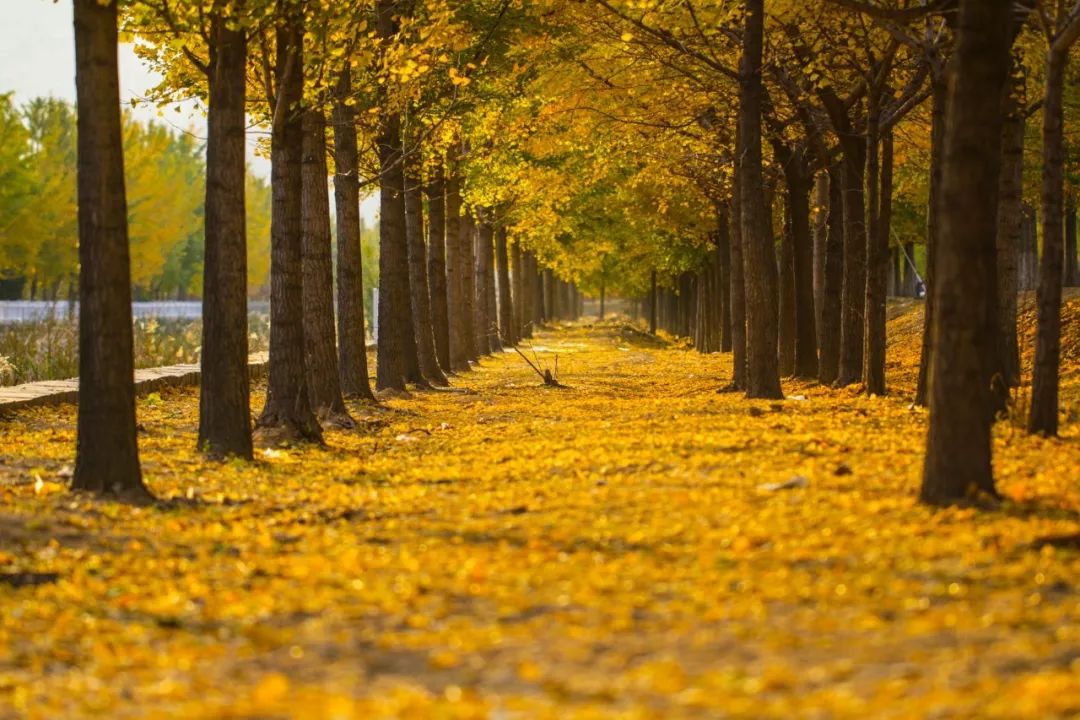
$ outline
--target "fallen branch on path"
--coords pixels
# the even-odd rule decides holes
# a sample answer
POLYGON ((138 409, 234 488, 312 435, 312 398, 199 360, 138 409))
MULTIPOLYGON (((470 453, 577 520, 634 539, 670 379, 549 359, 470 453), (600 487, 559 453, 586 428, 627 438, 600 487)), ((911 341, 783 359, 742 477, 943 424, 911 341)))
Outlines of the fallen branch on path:
POLYGON ((535 365, 516 345, 514 349, 541 378, 545 386, 557 388, 566 389, 568 386, 561 384, 558 380, 558 355, 555 356, 555 370, 554 375, 550 369, 541 369, 540 365, 540 361, 537 356, 535 365))

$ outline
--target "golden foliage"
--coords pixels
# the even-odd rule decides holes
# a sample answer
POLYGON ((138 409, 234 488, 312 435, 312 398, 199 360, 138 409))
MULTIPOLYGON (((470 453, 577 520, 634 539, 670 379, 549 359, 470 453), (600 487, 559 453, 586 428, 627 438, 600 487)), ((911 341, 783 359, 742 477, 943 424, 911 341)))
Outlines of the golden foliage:
MULTIPOLYGON (((678 346, 640 346, 606 326, 564 328, 538 337, 535 350, 546 363, 557 353, 566 390, 544 389, 516 354, 499 355, 458 381, 463 392, 426 393, 355 412, 367 418, 362 431, 328 433, 328 446, 269 451, 254 465, 209 463, 193 452, 197 392, 177 391, 138 405, 145 476, 166 507, 130 508, 69 495, 60 479, 73 454, 74 408, 34 410, 0 424, 4 456, 0 482, 0 717, 446 717, 918 717, 1063 717, 1080 710, 1077 512, 1080 508, 1080 431, 1071 423, 1057 441, 1028 437, 1001 424, 994 436, 999 485, 1009 499, 998 510, 933 510, 915 503, 927 417, 904 397, 875 398, 788 382, 788 400, 767 404, 715 392, 729 375, 729 356, 701 356, 678 346), (9 588, 12 577, 56 572, 56 582, 9 588)), ((909 332, 895 352, 908 365, 919 335, 909 332)))

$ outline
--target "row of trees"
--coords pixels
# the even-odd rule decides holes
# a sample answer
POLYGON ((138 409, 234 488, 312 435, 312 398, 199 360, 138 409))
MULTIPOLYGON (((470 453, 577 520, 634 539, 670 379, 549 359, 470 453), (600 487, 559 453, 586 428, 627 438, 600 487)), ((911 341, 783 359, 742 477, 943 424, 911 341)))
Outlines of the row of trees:
MULTIPOLYGON (((930 403, 932 423, 979 439, 952 449, 952 463, 979 456, 963 470, 950 466, 933 428, 923 498, 946 503, 992 487, 988 427, 1018 375, 1015 302, 1024 186, 1023 118, 1042 112, 1044 141, 1039 345, 1031 429, 1056 431, 1057 337, 1063 267, 1063 83, 1080 7, 1035 2, 795 0, 657 3, 637 0, 448 2, 391 0, 333 5, 293 0, 217 1, 191 8, 160 0, 129 0, 120 15, 125 30, 144 39, 139 51, 164 74, 160 100, 195 94, 208 103, 203 381, 200 445, 213 453, 250 457, 251 435, 241 299, 245 292, 243 137, 248 122, 270 126, 272 170, 271 277, 272 335, 268 399, 256 425, 269 437, 319 440, 321 422, 350 424, 343 397, 371 395, 364 351, 358 202, 364 187, 381 192, 378 392, 440 384, 483 354, 515 340, 546 311, 577 312, 576 290, 662 297, 665 275, 699 288, 694 333, 702 350, 733 349, 732 387, 752 397, 780 397, 782 373, 885 393, 885 297, 900 254, 891 229, 916 227, 925 204, 928 301, 921 398, 930 403), (1009 94, 965 52, 995 64, 978 28, 1005 13, 1009 94), (326 178, 333 173, 338 244, 334 272, 326 178), (1020 101, 1019 79, 1044 87, 1042 102, 1020 101), (968 398, 965 416, 940 398, 968 398)), ((115 463, 75 475, 77 485, 102 489, 136 476, 115 463)), ((76 11, 115 32, 117 6, 80 0, 76 11)), ((103 52, 116 35, 94 37, 103 52)))
MULTIPOLYGON (((78 248, 76 189, 76 112, 70 104, 54 98, 36 98, 20 108, 6 95, 0 97, 0 280, 4 282, 2 297, 54 300, 77 296, 78 248)), ((203 233, 202 217, 205 167, 202 145, 189 134, 174 132, 162 125, 122 117, 122 136, 129 203, 129 233, 133 290, 138 299, 185 298, 202 294, 203 233)), ((259 295, 269 280, 269 235, 270 189, 266 183, 250 173, 245 177, 248 245, 248 285, 252 295, 259 295)))
MULTIPOLYGON (((654 177, 670 178, 656 205, 667 216, 684 196, 696 199, 673 226, 658 228, 649 264, 665 271, 669 285, 648 291, 669 327, 694 336, 701 350, 734 349, 733 387, 752 397, 780 397, 780 376, 790 374, 838 386, 858 384, 868 393, 885 393, 885 302, 891 278, 895 286, 898 254, 914 255, 912 246, 893 240, 894 211, 911 211, 912 175, 924 176, 926 281, 930 288, 918 401, 948 416, 948 403, 971 410, 944 423, 956 434, 941 465, 928 461, 924 500, 947 503, 983 491, 994 493, 988 450, 990 425, 1020 381, 1017 318, 1018 267, 1037 252, 1023 198, 1040 197, 1042 251, 1038 276, 1039 324, 1029 430, 1047 434, 1057 433, 1061 287, 1064 279, 1075 278, 1075 231, 1065 234, 1066 83, 1080 12, 1078 3, 1025 2, 1005 7, 1007 92, 983 76, 974 77, 968 94, 954 99, 965 13, 979 13, 954 0, 911 2, 831 0, 821 2, 643 3, 598 0, 569 20, 595 40, 583 45, 578 34, 564 48, 584 70, 584 90, 560 93, 561 111, 581 113, 596 138, 613 126, 624 136, 608 138, 616 158, 623 152, 654 177), (946 178, 995 128, 1002 137, 981 147, 982 175, 954 191, 971 205, 952 200, 946 178), (1027 120, 1042 116, 1041 149, 1033 174, 1024 159, 1027 120), (969 246, 947 273, 937 262, 946 232, 969 246), (950 166, 947 139, 951 123, 977 122, 979 131, 956 139, 958 155, 950 166), (974 345, 975 321, 994 320, 974 345), (992 284, 971 285, 972 277, 986 271, 992 284), (947 318, 937 317, 941 304, 949 305, 947 318), (978 448, 962 438, 981 437, 978 448), (967 401, 957 389, 967 381, 967 401)), ((638 293, 648 290, 649 279, 637 274, 638 293)))
POLYGON ((467 370, 470 362, 516 339, 547 312, 574 314, 580 304, 572 285, 541 269, 533 254, 508 241, 505 210, 464 195, 465 160, 474 152, 460 132, 440 132, 438 117, 460 102, 456 94, 489 60, 482 48, 498 44, 506 4, 488 16, 458 17, 436 4, 414 18, 392 1, 369 8, 327 8, 292 0, 262 4, 213 3, 208 12, 147 1, 124 4, 76 1, 80 137, 95 139, 79 145, 82 373, 76 488, 144 496, 138 469, 129 368, 130 330, 124 330, 130 262, 121 148, 116 136, 115 49, 118 23, 152 42, 140 50, 163 70, 162 100, 183 92, 201 95, 208 108, 204 225, 202 386, 199 445, 213 455, 251 458, 252 442, 247 371, 244 139, 249 116, 271 127, 271 355, 267 399, 256 427, 272 440, 321 440, 321 423, 350 424, 344 397, 372 398, 366 359, 359 206, 362 178, 373 178, 381 193, 379 341, 376 391, 404 391, 407 381, 421 386, 446 384, 446 372, 467 370), (435 62, 450 70, 429 100, 416 79, 435 62), (337 236, 336 279, 327 181, 332 162, 337 236), (442 30, 438 42, 452 42, 456 55, 432 57, 433 28, 442 30))

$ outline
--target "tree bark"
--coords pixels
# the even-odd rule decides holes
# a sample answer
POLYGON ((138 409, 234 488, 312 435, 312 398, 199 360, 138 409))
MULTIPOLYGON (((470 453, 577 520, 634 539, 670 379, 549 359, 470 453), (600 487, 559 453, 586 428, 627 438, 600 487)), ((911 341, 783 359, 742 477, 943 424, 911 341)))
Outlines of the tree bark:
POLYGON ((513 306, 512 321, 518 344, 525 336, 525 329, 527 313, 528 300, 526 296, 526 272, 523 264, 527 261, 521 249, 520 242, 515 240, 510 249, 512 298, 513 306))
POLYGON ((813 284, 814 312, 817 344, 820 349, 822 342, 822 329, 825 283, 825 273, 826 245, 828 229, 828 217, 827 210, 829 202, 829 186, 827 173, 821 172, 815 176, 814 183, 813 208, 813 284))
POLYGON ((337 233, 338 353, 342 391, 346 396, 373 402, 375 398, 371 390, 366 345, 364 295, 359 204, 359 161, 355 111, 346 102, 352 91, 351 71, 347 69, 342 72, 336 89, 333 113, 335 174, 334 179, 335 205, 337 233))
POLYGON ((1038 282, 1038 267, 1039 263, 1037 213, 1034 207, 1027 203, 1023 203, 1021 213, 1021 243, 1018 266, 1019 270, 1019 287, 1023 290, 1034 290, 1038 282))
POLYGON ((428 278, 428 258, 424 238, 422 184, 418 151, 414 146, 414 153, 403 155, 404 170, 407 249, 410 281, 410 304, 420 373, 425 382, 444 387, 448 385, 448 381, 437 359, 432 318, 432 306, 428 278))
POLYGON ((326 120, 321 109, 309 108, 303 111, 302 263, 303 273, 303 316, 308 392, 312 407, 321 422, 347 427, 354 426, 342 397, 336 341, 333 290, 332 243, 327 178, 326 120))
POLYGON ((539 273, 538 262, 534 254, 530 252, 524 253, 525 277, 525 291, 526 304, 525 313, 526 323, 525 330, 525 337, 532 339, 535 330, 543 321, 542 281, 539 273))
POLYGON ((266 401, 257 424, 261 434, 268 442, 307 440, 322 442, 321 429, 311 408, 306 379, 303 315, 302 238, 302 124, 303 66, 302 43, 304 31, 303 17, 297 8, 289 5, 283 24, 278 28, 275 67, 277 94, 275 98, 271 142, 272 215, 271 220, 271 318, 269 374, 266 401))
POLYGON ((554 315, 555 307, 555 280, 553 272, 550 268, 544 268, 542 272, 542 293, 543 321, 548 324, 555 319, 554 315))
POLYGON ((213 457, 238 457, 249 461, 253 457, 248 358, 247 270, 245 197, 246 103, 246 37, 244 31, 232 28, 219 4, 211 15, 208 73, 209 99, 207 121, 206 180, 202 319, 203 327, 201 360, 198 446, 213 457))
POLYGON ((495 260, 495 243, 496 229, 493 224, 488 224, 490 237, 483 247, 485 255, 485 264, 486 276, 484 286, 485 315, 487 319, 487 342, 492 353, 501 352, 502 348, 500 337, 499 318, 497 303, 497 290, 496 286, 497 270, 495 260))
POLYGON ((818 379, 822 384, 831 385, 836 381, 839 371, 840 345, 844 272, 844 257, 846 221, 843 199, 843 179, 844 169, 842 163, 836 163, 828 168, 829 192, 827 230, 825 245, 823 301, 821 312, 821 335, 818 372, 818 379))
POLYGON ((1008 387, 1017 387, 1020 380, 1020 362, 1017 324, 1018 263, 1023 225, 1023 163, 1025 126, 1024 77, 1014 60, 1012 85, 1004 96, 1005 111, 1002 158, 996 238, 998 256, 999 340, 1003 378, 1008 387))
POLYGON ((469 370, 469 350, 471 343, 466 342, 465 304, 464 291, 465 258, 460 237, 464 223, 461 213, 460 181, 456 169, 452 165, 448 165, 449 172, 446 184, 446 272, 448 331, 448 341, 450 356, 450 369, 455 372, 464 372, 469 370))
POLYGON ((814 182, 804 148, 797 148, 788 154, 783 165, 787 196, 788 218, 792 258, 791 265, 792 316, 790 320, 793 344, 793 362, 790 373, 801 378, 817 377, 818 369, 817 338, 814 291, 814 254, 810 215, 810 195, 814 182))
POLYGON ((476 314, 477 310, 476 279, 476 241, 477 229, 475 220, 470 209, 462 213, 459 225, 459 238, 462 267, 463 327, 464 325, 463 340, 466 345, 469 361, 477 362, 481 351, 476 336, 476 314))
POLYGON ((845 224, 844 233, 844 257, 839 366, 835 385, 842 387, 859 381, 862 375, 865 298, 867 234, 864 183, 865 185, 866 145, 857 138, 848 137, 844 145, 843 199, 845 224))
POLYGON ((1052 436, 1057 435, 1061 329, 1061 311, 1064 244, 1063 210, 1065 161, 1064 130, 1064 93, 1069 53, 1069 46, 1061 47, 1055 41, 1048 55, 1043 104, 1043 160, 1042 193, 1043 243, 1036 300, 1038 311, 1032 390, 1032 399, 1028 427, 1029 432, 1052 436))
POLYGON ((379 331, 376 368, 376 391, 393 390, 401 392, 406 390, 406 381, 412 379, 407 354, 415 345, 411 314, 408 274, 408 255, 405 222, 404 180, 401 162, 402 146, 400 132, 400 117, 394 112, 383 118, 378 141, 380 173, 380 291, 378 307, 379 331))
POLYGON ((430 292, 431 318, 437 360, 440 368, 448 371, 452 369, 450 355, 447 270, 446 261, 447 250, 446 243, 446 185, 444 177, 444 164, 439 158, 433 165, 431 178, 427 186, 428 204, 428 280, 430 292))
POLYGON ((750 398, 782 398, 777 355, 778 324, 776 256, 765 202, 762 163, 761 115, 763 96, 761 69, 763 54, 764 0, 747 0, 740 73, 739 127, 740 157, 740 196, 745 289, 746 337, 746 395, 750 398))
POLYGON ((791 195, 785 195, 783 211, 784 216, 778 263, 779 301, 778 361, 780 376, 791 377, 795 369, 795 346, 796 324, 794 253, 793 244, 793 230, 791 218, 791 195))
POLYGON ((905 297, 917 297, 919 279, 915 267, 913 266, 915 255, 915 244, 912 242, 904 242, 900 248, 900 261, 902 268, 902 280, 900 294, 905 297))
POLYGON ((103 5, 96 0, 74 0, 77 99, 77 180, 80 280, 79 343, 80 390, 78 407, 76 462, 72 488, 140 502, 152 499, 141 478, 136 432, 130 262, 124 172, 117 55, 117 9, 115 1, 103 5))
POLYGON ((493 350, 490 340, 491 336, 490 328, 494 320, 488 316, 488 305, 487 300, 488 286, 493 276, 489 265, 487 248, 491 246, 493 239, 493 230, 491 224, 482 216, 477 224, 474 247, 475 254, 474 275, 474 342, 479 355, 490 355, 493 350))
POLYGON ((1077 215, 1077 210, 1074 200, 1070 199, 1067 202, 1065 217, 1066 224, 1065 239, 1064 274, 1064 286, 1073 287, 1080 285, 1080 268, 1077 255, 1078 246, 1077 215))
POLYGON ((1002 135, 1002 93, 1008 76, 1010 0, 961 0, 954 72, 950 83, 941 193, 941 232, 933 290, 935 299, 930 388, 930 416, 926 458, 920 500, 931 504, 949 504, 981 493, 995 495, 992 466, 990 397, 987 360, 996 352, 996 246, 991 242, 996 230, 1002 135))
POLYGON ((731 243, 730 221, 726 206, 720 205, 717 214, 717 249, 716 247, 718 274, 716 280, 718 284, 718 301, 720 305, 720 318, 719 322, 720 342, 719 348, 721 352, 731 352, 733 345, 732 310, 731 295, 731 243))
MULTIPOLYGON (((892 278, 894 294, 898 292, 902 282, 901 277, 902 268, 899 247, 891 245, 893 218, 895 141, 893 133, 890 128, 882 137, 881 195, 879 201, 879 216, 881 239, 880 241, 889 257, 888 261, 892 278)), ((881 327, 884 332, 886 320, 882 318, 881 327)), ((887 335, 882 334, 883 344, 887 335)))
POLYGON ((933 332, 936 296, 934 290, 936 267, 935 255, 940 231, 942 207, 941 198, 941 187, 943 180, 944 146, 948 85, 945 71, 934 74, 932 85, 931 135, 930 169, 927 220, 926 253, 926 270, 924 280, 926 292, 923 339, 915 401, 917 405, 928 405, 930 360, 933 353, 933 332))
POLYGON ((731 304, 733 365, 732 378, 730 386, 732 390, 746 390, 746 319, 745 310, 746 296, 745 292, 741 208, 739 198, 740 172, 736 169, 730 215, 730 298, 731 304))
POLYGON ((506 227, 499 227, 496 234, 496 259, 498 275, 499 314, 500 322, 501 338, 503 345, 508 347, 516 345, 518 341, 514 319, 515 315, 514 296, 511 290, 507 234, 506 227))
POLYGON ((870 114, 867 148, 874 161, 868 161, 867 180, 870 192, 868 199, 870 225, 867 235, 867 266, 865 292, 864 356, 863 381, 867 394, 884 395, 886 391, 885 365, 886 361, 886 310, 889 269, 889 226, 891 222, 892 148, 891 134, 886 132, 883 138, 877 129, 879 110, 875 101, 870 114))
POLYGON ((649 302, 649 333, 655 335, 658 328, 658 308, 657 285, 657 274, 655 269, 651 271, 650 279, 649 302))

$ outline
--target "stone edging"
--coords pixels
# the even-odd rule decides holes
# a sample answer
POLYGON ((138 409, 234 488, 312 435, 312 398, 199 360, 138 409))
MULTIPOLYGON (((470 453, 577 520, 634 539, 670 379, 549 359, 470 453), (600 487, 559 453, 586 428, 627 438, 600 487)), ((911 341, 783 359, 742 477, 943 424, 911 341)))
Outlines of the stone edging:
MULTIPOLYGON (((77 379, 45 381, 0 388, 0 412, 33 407, 77 402, 79 383, 77 379)), ((135 387, 137 395, 144 395, 164 387, 192 386, 199 383, 201 373, 199 364, 181 364, 170 366, 135 370, 135 387)), ((254 381, 265 376, 268 366, 268 352, 254 353, 249 358, 249 374, 254 381)))

